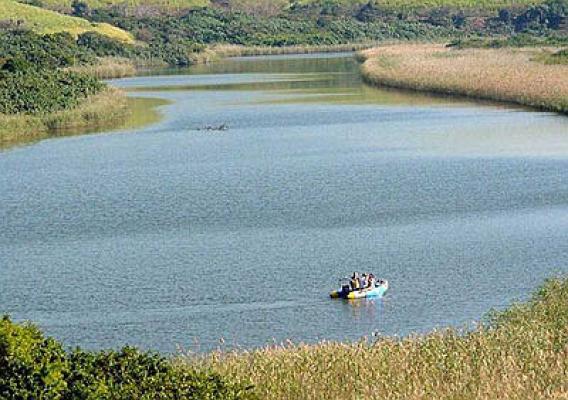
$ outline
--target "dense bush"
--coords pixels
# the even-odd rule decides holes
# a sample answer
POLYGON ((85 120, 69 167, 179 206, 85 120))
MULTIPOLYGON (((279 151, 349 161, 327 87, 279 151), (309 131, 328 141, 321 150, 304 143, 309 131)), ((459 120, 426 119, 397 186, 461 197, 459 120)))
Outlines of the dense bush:
POLYGON ((189 11, 180 16, 159 15, 140 18, 124 13, 119 9, 98 10, 91 16, 95 21, 111 23, 131 32, 138 38, 148 40, 151 55, 165 57, 170 54, 175 54, 180 48, 190 52, 200 51, 202 45, 222 43, 256 46, 320 45, 402 38, 432 38, 446 36, 452 33, 451 29, 430 26, 416 22, 395 21, 387 23, 382 21, 362 22, 349 15, 335 16, 328 14, 309 15, 283 14, 279 16, 267 17, 220 9, 209 8, 189 11))
POLYGON ((547 46, 564 46, 568 45, 568 36, 553 35, 541 36, 537 36, 526 34, 519 34, 501 38, 474 38, 458 39, 450 42, 448 47, 465 48, 493 48, 514 47, 547 46))
POLYGON ((156 354, 141 352, 128 346, 119 351, 88 352, 78 349, 70 353, 64 351, 61 344, 51 338, 45 338, 39 330, 32 325, 17 325, 5 317, 0 322, 0 399, 116 399, 222 399, 233 400, 254 398, 249 386, 233 384, 218 374, 205 370, 197 370, 188 366, 176 366, 169 360, 156 354))
POLYGON ((74 107, 82 100, 89 96, 100 92, 105 86, 102 82, 91 76, 61 70, 39 69, 31 67, 29 63, 21 59, 10 59, 5 62, 0 72, 0 113, 7 114, 25 113, 32 114, 54 112, 74 107))
POLYGON ((77 64, 94 62, 94 55, 78 46, 75 39, 68 33, 64 32, 48 35, 40 35, 28 30, 16 29, 0 29, 0 56, 3 58, 18 58, 27 60, 33 66, 44 68, 55 68, 71 66, 77 64))

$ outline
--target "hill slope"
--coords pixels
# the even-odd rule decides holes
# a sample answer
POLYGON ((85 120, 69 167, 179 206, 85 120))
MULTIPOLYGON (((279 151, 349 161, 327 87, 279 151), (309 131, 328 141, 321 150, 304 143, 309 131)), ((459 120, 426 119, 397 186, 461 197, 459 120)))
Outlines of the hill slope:
MULTIPOLYGON (((530 5, 541 4, 545 0, 374 0, 375 5, 390 10, 420 10, 445 7, 465 9, 473 9, 489 11, 495 11, 504 8, 516 8, 530 5)), ((212 2, 209 0, 82 0, 92 8, 102 8, 116 4, 123 4, 131 7, 144 6, 153 6, 165 9, 181 9, 207 6, 212 2)), ((289 3, 288 1, 276 0, 228 0, 228 4, 237 8, 260 6, 267 7, 285 8, 289 3)), ((42 0, 43 3, 50 7, 59 7, 70 8, 73 0, 42 0)), ((370 0, 334 0, 329 3, 336 3, 345 5, 354 4, 365 4, 370 0)), ((298 3, 303 4, 322 2, 321 0, 299 0, 298 3)))
MULTIPOLYGON (((127 5, 128 7, 149 6, 154 6, 158 8, 171 10, 201 7, 211 4, 209 0, 84 0, 84 2, 92 8, 105 8, 112 5, 127 5)), ((47 7, 56 9, 63 8, 70 9, 73 0, 44 0, 41 2, 47 6, 47 7)))
MULTIPOLYGON (((448 7, 448 8, 471 9, 494 11, 504 8, 516 8, 533 5, 541 4, 545 0, 375 0, 372 1, 376 6, 391 10, 419 10, 448 7)), ((339 3, 348 4, 363 4, 369 2, 364 0, 338 0, 339 3)), ((300 3, 304 3, 308 4, 319 0, 300 0, 300 3)))
POLYGON ((75 17, 68 16, 44 9, 19 3, 12 0, 0 0, 0 20, 24 21, 24 25, 41 34, 55 33, 65 31, 70 33, 75 36, 88 31, 93 31, 124 42, 133 42, 133 37, 126 31, 105 23, 92 23, 84 19, 75 17))

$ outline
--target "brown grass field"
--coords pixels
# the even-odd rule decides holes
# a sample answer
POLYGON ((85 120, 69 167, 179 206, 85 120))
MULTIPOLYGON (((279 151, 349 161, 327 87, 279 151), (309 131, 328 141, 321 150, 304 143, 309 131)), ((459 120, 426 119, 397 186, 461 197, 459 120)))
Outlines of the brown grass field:
POLYGON ((371 84, 446 94, 452 94, 484 99, 515 103, 540 109, 564 113, 568 113, 568 64, 548 64, 540 61, 542 54, 550 53, 551 49, 522 48, 518 49, 466 49, 462 50, 450 49, 440 44, 398 44, 378 47, 359 52, 357 56, 363 63, 361 68, 364 79, 371 84))
POLYGON ((504 311, 491 314, 474 329, 462 331, 451 329, 436 331, 426 335, 403 338, 382 338, 354 343, 323 342, 315 345, 287 344, 249 351, 216 352, 202 356, 192 355, 178 358, 175 362, 213 369, 242 383, 254 385, 254 390, 260 399, 329 399, 378 399, 568 399, 568 278, 549 280, 527 303, 515 305, 504 311))

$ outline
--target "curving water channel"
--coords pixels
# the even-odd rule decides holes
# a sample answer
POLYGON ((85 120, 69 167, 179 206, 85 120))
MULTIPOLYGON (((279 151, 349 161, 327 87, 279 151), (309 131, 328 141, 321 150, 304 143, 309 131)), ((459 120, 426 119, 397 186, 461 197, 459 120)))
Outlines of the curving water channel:
POLYGON ((523 299, 549 275, 568 272, 568 117, 516 108, 367 87, 360 80, 351 56, 334 55, 238 58, 169 75, 134 77, 113 82, 138 97, 167 99, 172 102, 159 108, 164 119, 143 129, 57 139, 0 152, 0 310, 19 320, 32 320, 68 345, 99 349, 129 344, 167 352, 184 349, 203 352, 220 346, 248 348, 281 341, 354 340, 373 333, 404 335, 446 325, 463 326, 481 318, 489 310, 523 299), (371 271, 389 279, 392 288, 384 300, 348 302, 327 299, 338 278, 356 270, 371 271), (206 130, 224 124, 227 130, 206 130))

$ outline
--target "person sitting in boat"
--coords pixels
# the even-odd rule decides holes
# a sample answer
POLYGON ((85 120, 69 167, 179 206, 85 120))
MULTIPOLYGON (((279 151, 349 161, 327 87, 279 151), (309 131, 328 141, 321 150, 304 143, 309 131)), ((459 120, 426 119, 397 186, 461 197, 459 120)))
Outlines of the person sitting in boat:
POLYGON ((367 287, 367 273, 363 273, 360 277, 359 280, 359 284, 360 290, 365 290, 367 287))
POLYGON ((352 291, 358 290, 360 288, 359 283, 360 285, 359 277, 357 272, 353 272, 353 274, 350 281, 352 291))
POLYGON ((376 280, 374 274, 370 273, 368 277, 368 287, 370 288, 374 288, 375 286, 376 280))

